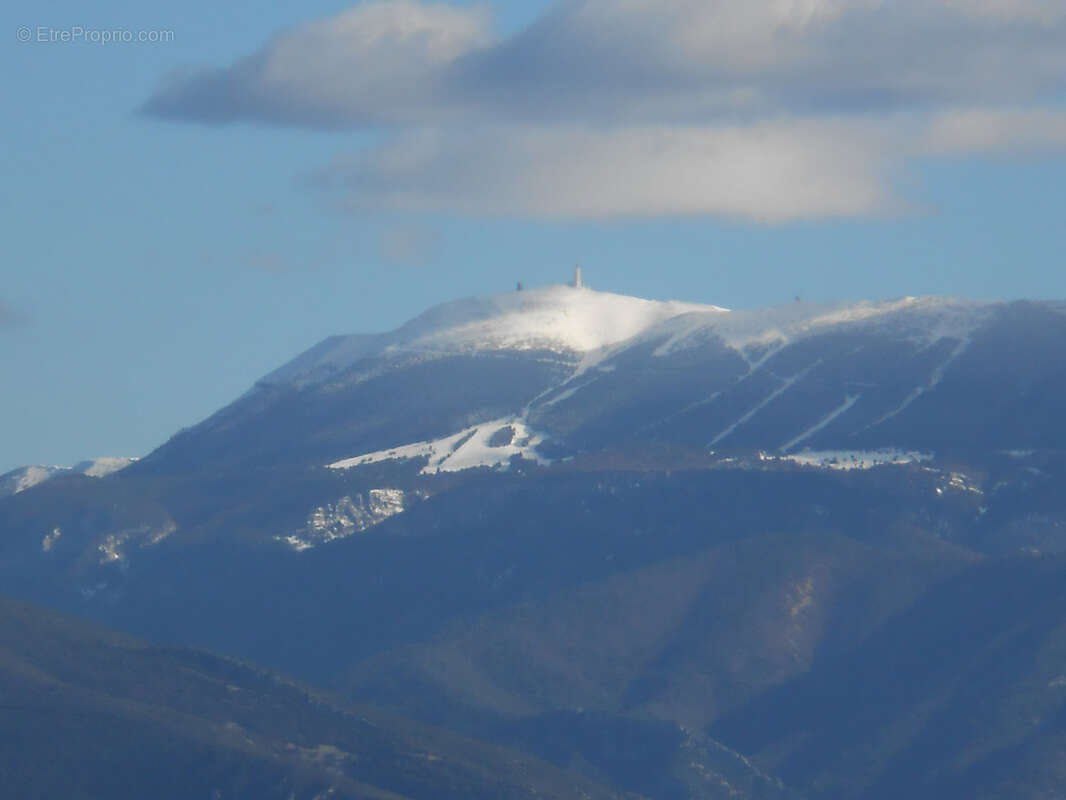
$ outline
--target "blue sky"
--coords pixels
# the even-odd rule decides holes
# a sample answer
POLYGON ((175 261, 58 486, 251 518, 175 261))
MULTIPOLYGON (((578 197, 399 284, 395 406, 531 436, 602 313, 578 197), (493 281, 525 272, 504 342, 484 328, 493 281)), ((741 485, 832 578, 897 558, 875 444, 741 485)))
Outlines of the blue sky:
POLYGON ((431 305, 454 298, 564 280, 576 260, 595 289, 745 308, 790 301, 935 294, 988 298, 1065 298, 1066 8, 1039 0, 776 0, 772 2, 657 0, 451 4, 390 0, 370 3, 190 4, 168 12, 133 2, 50 3, 47 9, 3 12, 4 123, 3 255, 0 281, 0 472, 27 463, 70 463, 90 456, 143 454, 236 397, 257 378, 329 334, 391 329, 431 305), (85 41, 109 32, 161 32, 168 42, 85 41))

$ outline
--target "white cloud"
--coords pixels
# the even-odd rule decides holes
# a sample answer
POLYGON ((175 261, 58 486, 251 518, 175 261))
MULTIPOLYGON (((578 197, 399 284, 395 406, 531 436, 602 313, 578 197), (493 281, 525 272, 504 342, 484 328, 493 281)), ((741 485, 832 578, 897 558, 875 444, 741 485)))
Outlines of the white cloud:
POLYGON ((772 223, 836 217, 863 217, 898 214, 910 205, 894 191, 893 179, 912 159, 1066 150, 1066 110, 976 109, 924 114, 821 118, 789 118, 735 125, 656 126, 522 125, 478 127, 460 131, 448 128, 426 129, 392 138, 379 147, 340 158, 317 174, 315 184, 348 210, 356 213, 397 212, 574 219, 656 216, 714 215, 772 223))
POLYGON ((884 136, 867 124, 833 121, 786 121, 747 126, 594 128, 585 126, 483 128, 472 132, 435 131, 409 135, 334 163, 319 175, 320 183, 332 190, 353 211, 448 211, 459 214, 579 218, 716 214, 769 222, 886 213, 900 206, 881 177, 886 164, 884 136))
POLYGON ((995 22, 1034 22, 1046 25, 1051 25, 1062 21, 1066 16, 1066 6, 1059 0, 944 0, 945 6, 954 12, 979 19, 995 22))
POLYGON ((1066 149, 1066 109, 984 109, 980 108, 945 112, 935 116, 926 135, 925 148, 930 153, 938 155, 974 155, 1008 153, 1040 153, 1066 149))
POLYGON ((904 203, 894 195, 891 175, 915 157, 1048 151, 1062 147, 1066 67, 1066 2, 1052 0, 563 0, 529 27, 505 39, 495 35, 486 8, 402 0, 375 0, 283 33, 234 65, 174 79, 145 104, 150 114, 212 122, 245 121, 378 130, 384 144, 337 161, 318 176, 349 207, 360 212, 397 211, 577 218, 676 215, 723 215, 770 222, 892 213, 904 203))
POLYGON ((484 8, 456 8, 407 0, 384 0, 363 3, 329 18, 311 22, 277 36, 257 52, 229 67, 175 76, 146 103, 148 113, 210 121, 252 120, 339 127, 420 117, 444 100, 441 79, 447 66, 456 59, 487 45, 490 40, 490 16, 484 8))
POLYGON ((759 70, 788 63, 802 56, 803 39, 817 36, 837 23, 848 13, 876 10, 880 0, 766 0, 759 2, 744 0, 615 0, 593 0, 570 5, 566 26, 586 42, 602 42, 617 48, 620 55, 639 43, 644 52, 653 51, 656 59, 675 68, 706 66, 738 72, 759 70))
POLYGON ((566 75, 555 75, 550 62, 562 60, 571 71, 590 71, 577 86, 608 91, 614 102, 612 113, 624 115, 647 93, 660 95, 664 90, 678 99, 676 114, 690 107, 685 100, 709 90, 746 96, 749 111, 774 114, 788 108, 794 113, 916 109, 942 105, 1018 102, 1061 93, 1066 75, 1066 18, 1060 0, 877 0, 589 0, 564 6, 564 11, 525 38, 499 44, 495 63, 506 62, 508 53, 522 61, 534 84, 545 77, 547 90, 566 95, 566 75))
POLYGON ((209 121, 250 120, 337 127, 403 122, 437 125, 457 118, 499 121, 549 117, 562 122, 625 120, 645 123, 711 120, 725 113, 812 113, 1032 101, 1060 93, 1066 85, 1066 12, 1060 0, 714 0, 574 0, 562 3, 527 30, 497 41, 486 9, 397 0, 377 0, 287 31, 232 66, 175 77, 149 100, 145 110, 160 115, 209 121))

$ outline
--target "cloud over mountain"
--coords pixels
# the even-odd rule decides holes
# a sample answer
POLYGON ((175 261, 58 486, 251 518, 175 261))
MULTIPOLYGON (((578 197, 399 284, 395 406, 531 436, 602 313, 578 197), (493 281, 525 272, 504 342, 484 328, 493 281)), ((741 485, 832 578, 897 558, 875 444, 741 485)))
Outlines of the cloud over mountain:
POLYGON ((385 144, 350 158, 332 183, 347 187, 350 206, 582 218, 627 215, 721 214, 767 221, 880 214, 900 206, 885 175, 907 157, 1055 149, 1063 146, 1061 97, 1066 84, 1066 9, 1038 0, 897 0, 779 0, 755 4, 738 0, 571 0, 556 5, 531 25, 509 36, 497 35, 487 9, 398 0, 376 0, 287 31, 228 67, 204 69, 173 77, 143 105, 149 115, 213 123, 243 122, 382 131, 385 144))
POLYGON ((380 209, 403 212, 430 212, 443 208, 459 214, 584 219, 653 215, 726 215, 768 222, 889 212, 898 204, 879 177, 887 159, 876 151, 884 137, 875 129, 848 121, 799 120, 740 126, 628 126, 607 129, 590 126, 496 126, 459 131, 446 129, 423 130, 391 139, 380 147, 339 158, 318 172, 315 182, 353 212, 365 213, 380 209))
POLYGON ((145 111, 155 115, 211 122, 251 120, 322 127, 344 127, 425 117, 428 109, 440 103, 436 98, 449 66, 460 56, 488 42, 490 21, 485 11, 419 3, 414 0, 391 0, 361 4, 327 19, 310 22, 276 36, 261 49, 226 68, 195 70, 172 76, 145 105, 145 111))

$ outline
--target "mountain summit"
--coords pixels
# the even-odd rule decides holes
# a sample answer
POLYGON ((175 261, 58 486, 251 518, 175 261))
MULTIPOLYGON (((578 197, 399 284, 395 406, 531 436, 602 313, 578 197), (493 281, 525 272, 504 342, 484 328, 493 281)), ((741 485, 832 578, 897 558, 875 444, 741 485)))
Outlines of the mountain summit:
POLYGON ((723 314, 726 310, 716 306, 674 301, 656 301, 576 287, 558 285, 489 296, 467 298, 433 307, 389 334, 332 336, 263 379, 263 384, 293 383, 300 385, 309 384, 370 358, 428 355, 466 354, 483 351, 502 350, 524 351, 541 350, 578 354, 587 353, 626 341, 668 320, 690 313, 723 314))

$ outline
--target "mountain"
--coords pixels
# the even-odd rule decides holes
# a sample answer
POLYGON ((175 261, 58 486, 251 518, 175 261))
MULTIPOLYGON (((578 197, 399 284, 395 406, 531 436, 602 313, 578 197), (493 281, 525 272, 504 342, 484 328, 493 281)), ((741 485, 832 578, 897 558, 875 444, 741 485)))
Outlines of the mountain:
POLYGON ((18 468, 0 476, 0 498, 21 492, 61 474, 79 474, 91 477, 103 477, 125 468, 137 459, 127 458, 105 457, 78 462, 74 467, 67 467, 51 465, 35 465, 18 468))
MULTIPOLYGON (((1053 303, 977 303, 935 298, 908 298, 880 303, 817 305, 799 303, 767 310, 731 312, 712 306, 652 302, 580 288, 554 287, 450 303, 432 310, 390 334, 330 338, 262 380, 243 397, 200 425, 181 433, 149 457, 142 468, 164 473, 194 469, 206 458, 215 467, 348 464, 359 458, 379 459, 400 445, 418 454, 452 446, 477 428, 473 449, 485 451, 485 437, 515 425, 515 438, 537 437, 537 458, 554 460, 623 443, 657 441, 712 449, 774 452, 904 450, 944 454, 973 450, 1063 447, 1066 432, 1050 399, 1066 387, 1066 374, 1054 356, 1066 336, 1064 306, 1053 303)), ((531 451, 505 443, 512 449, 459 460, 473 464, 531 451)))
POLYGON ((1066 563, 1061 559, 1023 559, 984 564, 937 587, 853 651, 831 659, 818 670, 799 676, 717 723, 713 731, 760 758, 795 785, 820 795, 895 798, 900 796, 994 798, 1059 796, 1066 784, 1066 706, 1066 563))
POLYGON ((0 599, 0 733, 5 744, 0 755, 6 797, 165 798, 435 798, 621 798, 619 794, 516 753, 342 702, 259 668, 205 652, 156 647, 21 603, 0 599))
POLYGON ((1049 764, 1060 746, 1059 615, 1066 600, 1054 591, 1066 553, 1066 425, 1060 412, 1066 384, 1066 305, 1050 302, 978 303, 936 297, 747 310, 642 300, 572 287, 550 287, 440 305, 391 333, 330 338, 262 379, 233 403, 118 473, 100 479, 69 473, 0 500, 0 579, 9 593, 80 614, 160 643, 226 652, 463 735, 505 744, 614 790, 659 798, 839 798, 1054 795, 1063 778, 1049 764))

